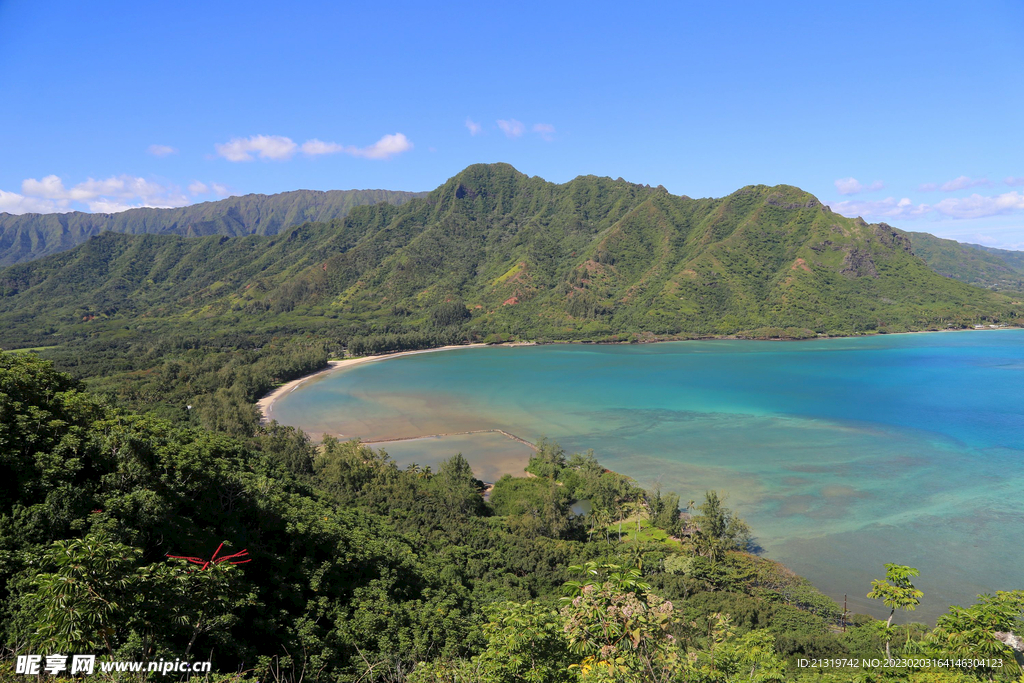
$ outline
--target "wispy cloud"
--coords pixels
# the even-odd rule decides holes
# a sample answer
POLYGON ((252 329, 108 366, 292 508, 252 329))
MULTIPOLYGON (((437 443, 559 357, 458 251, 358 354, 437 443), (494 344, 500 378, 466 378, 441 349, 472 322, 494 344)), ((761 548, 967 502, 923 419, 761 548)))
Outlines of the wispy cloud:
POLYGON ((958 219, 973 219, 1024 211, 1024 195, 1015 191, 993 196, 984 196, 977 194, 973 194, 969 197, 944 199, 933 206, 936 211, 948 217, 958 219))
POLYGON ((482 127, 480 123, 474 121, 470 118, 466 118, 465 125, 469 132, 471 136, 476 136, 482 131, 482 127))
POLYGON ((302 152, 309 156, 315 156, 339 153, 346 151, 345 146, 332 142, 326 142, 316 139, 312 139, 305 142, 301 147, 302 152))
POLYGON ((225 197, 231 193, 226 186, 222 184, 213 182, 208 184, 198 180, 196 180, 188 185, 188 191, 194 196, 213 194, 219 197, 225 197))
POLYGON ((232 162, 245 162, 254 160, 254 154, 263 159, 278 160, 289 159, 295 152, 298 146, 292 139, 282 136, 255 135, 247 138, 234 138, 225 143, 219 143, 214 146, 218 155, 232 162))
POLYGON ((848 216, 866 216, 896 219, 897 218, 912 218, 922 215, 927 212, 929 207, 923 204, 916 205, 908 198, 902 198, 898 200, 892 197, 874 201, 850 200, 836 202, 826 202, 835 212, 848 216))
POLYGON ((877 201, 864 201, 850 200, 835 202, 825 202, 837 213, 849 216, 864 216, 874 218, 903 219, 915 219, 931 213, 939 217, 958 219, 976 219, 1008 214, 1024 211, 1024 194, 1013 191, 993 196, 986 196, 975 193, 968 197, 948 198, 933 204, 915 204, 908 198, 896 199, 892 197, 877 201))
POLYGON ((864 185, 854 178, 850 177, 835 180, 834 184, 840 194, 845 195, 851 195, 866 192, 878 191, 884 188, 884 183, 881 181, 876 181, 868 185, 864 185))
POLYGON ((90 178, 67 189, 59 176, 51 175, 40 179, 29 178, 22 182, 21 193, 0 191, 0 211, 15 213, 39 212, 45 213, 75 210, 74 204, 84 205, 87 211, 109 213, 143 207, 168 208, 190 204, 189 198, 174 185, 165 185, 142 178, 123 175, 98 180, 90 178))
POLYGON ((1011 186, 1024 186, 1024 176, 1020 177, 1009 176, 1004 179, 1005 184, 1011 186))
POLYGON ((553 124, 537 123, 532 128, 533 132, 538 133, 544 140, 549 142, 554 140, 555 128, 553 124))
POLYGON ((989 187, 994 184, 986 178, 972 178, 962 175, 954 179, 941 183, 925 183, 920 185, 918 189, 922 191, 930 192, 938 190, 944 192, 951 192, 974 187, 985 186, 989 187))
POLYGON ((159 157, 163 157, 171 154, 175 154, 179 151, 173 147, 165 145, 154 144, 149 146, 147 150, 149 154, 159 157))
POLYGON ((521 122, 515 119, 511 119, 507 120, 498 120, 497 124, 507 137, 512 138, 520 137, 525 132, 525 125, 521 122))
POLYGON ((387 159, 393 156, 407 151, 413 149, 413 144, 406 136, 401 133, 397 133, 384 136, 374 144, 367 147, 360 148, 350 147, 345 149, 346 153, 359 157, 371 159, 387 159))
POLYGON ((255 155, 262 159, 287 160, 299 151, 308 156, 318 156, 342 153, 357 157, 372 159, 385 159, 413 148, 413 143, 401 132, 384 136, 373 144, 365 147, 348 146, 333 142, 328 142, 313 138, 306 141, 300 146, 288 137, 258 135, 247 138, 234 138, 228 142, 215 145, 218 155, 232 162, 254 161, 255 155))

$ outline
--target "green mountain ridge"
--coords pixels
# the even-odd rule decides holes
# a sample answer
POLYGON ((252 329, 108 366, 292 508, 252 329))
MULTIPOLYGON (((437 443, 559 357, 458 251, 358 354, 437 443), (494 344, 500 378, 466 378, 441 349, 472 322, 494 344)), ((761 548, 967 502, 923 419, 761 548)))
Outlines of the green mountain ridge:
POLYGON ((0 267, 32 260, 70 249, 104 231, 129 234, 171 234, 189 237, 212 235, 238 236, 252 234, 273 235, 288 227, 308 221, 323 221, 343 217, 355 206, 385 202, 399 204, 424 194, 385 190, 340 190, 326 191, 299 190, 271 195, 251 194, 171 209, 139 208, 112 214, 78 212, 16 215, 0 213, 0 267))
POLYGON ((927 233, 907 232, 907 236, 912 240, 915 254, 919 255, 938 273, 957 280, 996 291, 1019 294, 1024 292, 1024 252, 1000 249, 935 237, 927 233))
MULTIPOLYGON (((307 222, 324 222, 344 217, 354 207, 383 201, 397 205, 428 194, 382 190, 313 191, 299 190, 271 195, 250 194, 173 209, 140 208, 114 214, 94 214, 79 212, 15 215, 0 213, 0 266, 26 262, 71 249, 92 237, 106 231, 130 234, 169 234, 191 237, 218 235, 233 237, 248 235, 272 235, 307 222)), ((1024 290, 1024 252, 999 249, 939 238, 927 233, 898 231, 910 239, 915 253, 939 274, 994 291, 1019 294, 1024 290)))
POLYGON ((937 274, 913 252, 909 238, 889 226, 840 217, 807 193, 791 186, 747 186, 720 200, 671 196, 667 190, 585 175, 560 186, 519 172, 507 164, 473 165, 427 195, 398 206, 383 203, 354 208, 345 219, 306 224, 276 236, 182 238, 177 236, 101 234, 70 251, 0 270, 0 344, 43 345, 99 334, 104 323, 173 321, 178 328, 206 320, 239 330, 275 328, 291 333, 402 334, 437 326, 437 310, 447 304, 469 307, 453 321, 471 339, 495 334, 517 338, 570 340, 707 335, 802 336, 961 327, 977 322, 1019 322, 1022 308, 1019 300, 973 287, 937 274))

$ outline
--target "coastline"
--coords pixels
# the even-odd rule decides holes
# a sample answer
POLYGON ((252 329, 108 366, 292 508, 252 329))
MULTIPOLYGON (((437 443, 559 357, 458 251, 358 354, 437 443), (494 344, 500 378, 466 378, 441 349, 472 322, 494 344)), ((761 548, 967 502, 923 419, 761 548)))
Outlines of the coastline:
POLYGON ((429 349, 424 349, 338 360, 328 361, 328 367, 288 382, 276 388, 256 402, 256 407, 261 414, 261 423, 266 423, 272 419, 271 415, 274 403, 285 395, 292 392, 305 382, 315 377, 342 369, 366 363, 419 354, 470 348, 480 348, 488 345, 483 343, 476 343, 464 345, 453 345, 429 349))
MULTIPOLYGON (((273 404, 280 398, 296 389, 306 381, 322 374, 364 363, 385 360, 405 356, 426 353, 492 346, 506 346, 510 347, 561 344, 600 345, 620 345, 632 343, 621 341, 613 342, 591 341, 575 341, 525 342, 514 342, 502 344, 477 343, 448 346, 347 359, 328 361, 328 367, 288 382, 276 388, 260 399, 255 404, 261 415, 261 423, 270 422, 273 404)), ((902 332, 863 334, 829 337, 814 337, 803 339, 781 338, 757 338, 728 335, 640 340, 634 343, 643 344, 652 344, 685 341, 737 340, 750 341, 777 342, 819 341, 823 339, 840 339, 898 335, 961 332, 988 332, 1023 328, 1005 326, 996 328, 987 327, 980 329, 966 328, 939 330, 915 330, 902 332)))

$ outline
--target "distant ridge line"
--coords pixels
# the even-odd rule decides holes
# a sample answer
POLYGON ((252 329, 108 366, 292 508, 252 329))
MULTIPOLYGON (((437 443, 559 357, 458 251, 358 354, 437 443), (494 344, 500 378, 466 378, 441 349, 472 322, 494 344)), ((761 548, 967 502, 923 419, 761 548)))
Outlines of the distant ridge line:
POLYGON ((62 213, 29 213, 17 215, 0 212, 0 267, 38 259, 71 249, 102 233, 178 235, 182 237, 272 235, 308 222, 328 222, 345 217, 354 207, 384 202, 398 206, 427 193, 372 189, 368 190, 294 190, 271 195, 249 194, 175 208, 135 208, 116 213, 89 213, 78 211, 62 213))

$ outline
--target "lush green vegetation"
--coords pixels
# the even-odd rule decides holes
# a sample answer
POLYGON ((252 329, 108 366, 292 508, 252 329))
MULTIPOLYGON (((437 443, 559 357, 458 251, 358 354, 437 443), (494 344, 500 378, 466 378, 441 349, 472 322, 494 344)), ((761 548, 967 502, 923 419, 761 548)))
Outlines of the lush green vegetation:
MULTIPOLYGON (((780 566, 747 553, 750 532, 713 491, 681 515, 678 496, 647 491, 600 466, 592 453, 566 455, 555 443, 543 442, 528 468, 534 477, 497 482, 488 504, 464 458, 456 454, 435 472, 414 466, 400 470, 383 451, 330 439, 317 448, 301 433, 272 423, 242 438, 127 412, 83 391, 82 385, 33 355, 2 353, 0 362, 0 536, 0 627, 6 647, 0 677, 21 680, 12 673, 13 655, 61 651, 135 660, 211 657, 225 679, 425 682, 848 680, 851 676, 797 668, 797 658, 879 657, 888 645, 894 656, 1003 658, 1003 668, 860 670, 860 677, 925 681, 1014 680, 1021 672, 1002 636, 1024 628, 1024 591, 986 596, 975 606, 952 609, 932 631, 859 617, 844 620, 838 605, 780 566), (248 550, 250 564, 215 563, 204 570, 167 555, 209 556, 223 542, 230 553, 248 550), (660 538, 611 533, 618 523, 662 531, 660 538), (573 516, 567 502, 586 496, 594 505, 588 517, 573 516)), ((910 568, 892 566, 872 591, 894 609, 916 604, 910 568)))
POLYGON ((919 256, 936 272, 963 282, 995 291, 1004 292, 1018 298, 1024 293, 1024 252, 1003 250, 971 244, 959 243, 953 240, 938 238, 926 233, 911 232, 906 234, 912 241, 914 253, 919 256))
POLYGON ((133 209, 113 214, 98 214, 78 212, 16 215, 0 213, 0 266, 32 260, 70 249, 105 231, 130 234, 171 234, 189 237, 211 235, 239 236, 252 234, 273 235, 289 227, 310 221, 323 221, 343 217, 355 206, 385 202, 400 204, 424 193, 416 193, 381 190, 317 191, 299 190, 269 196, 253 194, 173 209, 133 209))

